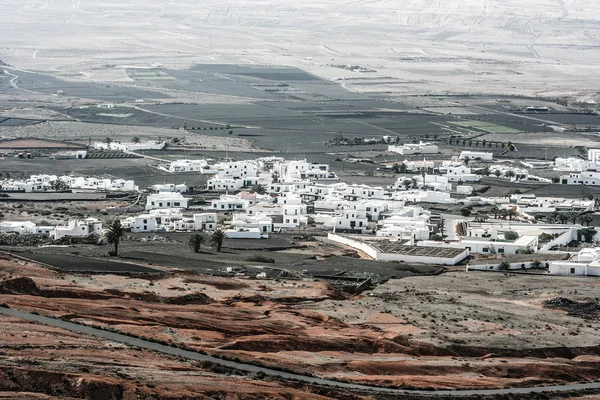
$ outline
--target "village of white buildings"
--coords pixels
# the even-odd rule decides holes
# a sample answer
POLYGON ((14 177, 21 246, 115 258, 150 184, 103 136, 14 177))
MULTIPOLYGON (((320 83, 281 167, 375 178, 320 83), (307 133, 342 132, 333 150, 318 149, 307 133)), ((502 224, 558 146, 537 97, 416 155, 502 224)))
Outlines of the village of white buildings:
MULTIPOLYGON (((463 264, 469 255, 496 255, 569 253, 564 247, 574 241, 590 243, 561 261, 515 263, 508 265, 495 257, 493 262, 467 264, 466 269, 474 270, 523 269, 547 264, 550 274, 573 275, 600 275, 600 248, 594 247, 600 238, 600 233, 590 226, 592 212, 596 210, 597 200, 586 198, 577 199, 514 193, 508 196, 490 197, 475 193, 472 185, 482 180, 482 174, 516 183, 553 181, 529 172, 548 168, 560 174, 557 183, 568 185, 600 185, 600 149, 589 149, 587 159, 571 158, 501 162, 485 151, 463 151, 449 160, 437 161, 427 160, 427 156, 439 152, 435 143, 421 142, 417 144, 389 145, 389 151, 406 156, 423 156, 422 160, 406 160, 390 166, 403 175, 383 187, 343 183, 328 165, 302 160, 287 160, 281 157, 265 157, 241 161, 179 160, 157 166, 175 177, 180 174, 203 174, 208 176, 205 191, 216 195, 206 204, 194 204, 185 184, 165 183, 142 190, 131 180, 66 175, 62 176, 38 174, 23 180, 4 178, 0 183, 3 192, 107 191, 136 193, 145 205, 145 212, 121 217, 122 226, 134 233, 182 231, 186 232, 223 230, 229 239, 262 239, 288 231, 326 232, 323 239, 353 248, 374 260, 449 265, 463 264), (470 206, 487 205, 491 207, 488 214, 470 215, 470 206), (427 208, 439 209, 459 206, 460 215, 433 212, 427 208), (475 169, 471 166, 475 163, 485 167, 475 169)), ((41 226, 29 221, 0 220, 0 234, 47 235, 56 240, 71 237, 102 236, 102 222, 95 218, 69 220, 65 225, 41 226)), ((161 148, 165 143, 97 144, 96 146, 124 151, 161 148)), ((72 153, 62 157, 84 158, 86 155, 72 153)))

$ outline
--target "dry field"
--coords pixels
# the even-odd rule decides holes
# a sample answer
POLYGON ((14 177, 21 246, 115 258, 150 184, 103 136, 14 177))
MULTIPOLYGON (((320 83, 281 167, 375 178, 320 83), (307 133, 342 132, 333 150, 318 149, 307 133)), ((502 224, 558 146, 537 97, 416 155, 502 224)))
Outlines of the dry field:
POLYGON ((202 63, 282 65, 299 67, 324 78, 344 78, 343 84, 357 92, 387 92, 401 94, 428 93, 503 93, 552 96, 568 94, 583 99, 595 96, 600 77, 595 71, 600 57, 597 46, 600 16, 593 2, 580 0, 532 1, 527 2, 486 0, 464 1, 409 0, 400 2, 378 1, 345 2, 337 0, 302 3, 286 0, 275 4, 256 1, 208 0, 199 5, 193 0, 170 2, 135 0, 124 3, 114 0, 93 1, 79 0, 6 0, 0 6, 4 61, 19 68, 52 72, 67 79, 132 82, 124 68, 128 66, 147 68, 154 64, 179 69, 202 63), (377 72, 356 72, 339 68, 338 65, 354 65, 371 69, 377 72))

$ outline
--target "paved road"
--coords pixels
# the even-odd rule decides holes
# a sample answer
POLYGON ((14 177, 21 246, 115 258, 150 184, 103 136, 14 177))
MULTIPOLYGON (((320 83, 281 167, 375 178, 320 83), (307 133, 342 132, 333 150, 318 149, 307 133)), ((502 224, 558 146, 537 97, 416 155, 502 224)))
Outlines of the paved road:
POLYGON ((450 396, 455 397, 517 394, 563 392, 591 389, 600 389, 600 382, 555 386, 477 390, 439 390, 435 391, 394 389, 339 382, 331 380, 310 377, 298 374, 284 372, 262 367, 225 360, 194 352, 167 346, 123 335, 65 321, 29 313, 17 310, 0 307, 0 314, 16 317, 64 329, 72 332, 89 335, 132 346, 151 350, 196 361, 205 361, 240 370, 253 373, 259 373, 288 380, 295 380, 310 384, 350 390, 402 395, 419 395, 431 398, 437 396, 450 396))

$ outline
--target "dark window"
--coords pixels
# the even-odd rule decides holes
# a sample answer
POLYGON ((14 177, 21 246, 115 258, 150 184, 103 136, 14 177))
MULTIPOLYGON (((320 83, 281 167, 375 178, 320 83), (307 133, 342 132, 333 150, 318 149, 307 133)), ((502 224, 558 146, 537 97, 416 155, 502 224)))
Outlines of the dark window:
POLYGON ((575 268, 570 268, 570 273, 573 274, 575 273, 575 268))

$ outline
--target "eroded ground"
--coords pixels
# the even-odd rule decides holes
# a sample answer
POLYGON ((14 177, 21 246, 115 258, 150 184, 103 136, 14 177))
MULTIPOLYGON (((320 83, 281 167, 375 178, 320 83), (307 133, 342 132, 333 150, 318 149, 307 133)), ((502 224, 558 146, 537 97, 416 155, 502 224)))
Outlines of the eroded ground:
MULTIPOLYGON (((116 330, 246 361, 259 361, 265 365, 283 367, 328 378, 383 385, 447 388, 477 388, 521 386, 594 380, 600 378, 599 322, 568 316, 565 312, 542 307, 543 300, 560 296, 581 301, 597 296, 600 281, 593 279, 455 272, 426 277, 415 276, 391 281, 359 296, 350 297, 321 282, 305 280, 280 280, 274 281, 216 277, 180 271, 160 279, 56 273, 32 263, 3 256, 0 267, 0 302, 20 310, 37 312, 116 330)), ((223 377, 209 375, 200 367, 157 355, 27 322, 0 317, 4 346, 1 361, 3 374, 27 374, 42 370, 46 374, 66 374, 69 380, 102 380, 103 384, 152 392, 167 390, 176 383, 182 397, 185 390, 205 392, 223 377)), ((264 398, 270 389, 282 394, 279 384, 242 380, 264 398)), ((9 391, 22 384, 6 375, 0 382, 9 391)), ((34 390, 25 385, 20 389, 48 393, 41 385, 34 390)))

